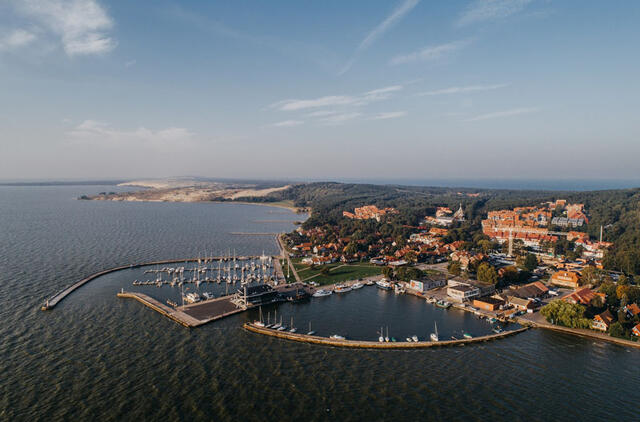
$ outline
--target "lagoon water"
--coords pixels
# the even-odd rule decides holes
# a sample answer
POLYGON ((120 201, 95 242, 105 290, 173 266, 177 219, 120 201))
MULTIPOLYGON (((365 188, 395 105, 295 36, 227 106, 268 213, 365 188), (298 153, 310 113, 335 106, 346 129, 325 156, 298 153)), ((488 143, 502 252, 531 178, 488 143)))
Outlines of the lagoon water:
MULTIPOLYGON (((142 275, 129 269, 100 278, 79 289, 49 313, 38 310, 44 299, 62 287, 99 270, 135 262, 195 256, 236 250, 238 254, 278 253, 272 236, 234 236, 230 232, 275 232, 293 229, 292 221, 303 218, 284 209, 236 204, 127 203, 74 200, 76 196, 114 189, 110 186, 56 186, 48 187, 0 187, 0 420, 257 420, 490 420, 638 420, 640 350, 534 329, 507 339, 473 346, 407 351, 346 350, 284 341, 248 333, 241 328, 242 323, 256 317, 255 313, 241 314, 191 331, 131 300, 116 298, 115 293, 142 275)), ((307 331, 309 320, 319 335, 342 334, 355 339, 375 339, 380 326, 388 326, 390 335, 402 339, 413 334, 426 338, 436 322, 442 339, 461 335, 462 331, 481 336, 491 330, 487 323, 463 312, 438 310, 420 300, 367 287, 358 291, 264 309, 265 313, 277 313, 307 331)), ((163 286, 163 294, 176 294, 163 286)))

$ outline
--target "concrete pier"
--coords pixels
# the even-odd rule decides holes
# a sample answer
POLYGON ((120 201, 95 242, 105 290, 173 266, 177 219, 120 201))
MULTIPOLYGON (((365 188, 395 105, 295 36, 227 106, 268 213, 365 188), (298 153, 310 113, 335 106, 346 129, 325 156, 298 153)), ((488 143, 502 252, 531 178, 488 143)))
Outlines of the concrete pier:
POLYGON ((452 340, 448 340, 436 342, 427 341, 409 342, 384 342, 334 339, 325 337, 280 331, 258 326, 252 323, 246 323, 242 326, 247 330, 256 333, 289 340, 308 343, 325 345, 339 347, 369 349, 417 349, 424 348, 453 346, 485 342, 500 339, 526 331, 529 327, 525 327, 514 330, 508 330, 498 334, 494 334, 466 339, 452 340))
POLYGON ((123 292, 118 292, 117 296, 123 298, 132 298, 152 309, 182 325, 189 328, 197 327, 223 318, 228 316, 237 314, 246 310, 245 308, 238 308, 232 303, 230 296, 218 298, 183 306, 174 309, 144 294, 136 292, 123 292))

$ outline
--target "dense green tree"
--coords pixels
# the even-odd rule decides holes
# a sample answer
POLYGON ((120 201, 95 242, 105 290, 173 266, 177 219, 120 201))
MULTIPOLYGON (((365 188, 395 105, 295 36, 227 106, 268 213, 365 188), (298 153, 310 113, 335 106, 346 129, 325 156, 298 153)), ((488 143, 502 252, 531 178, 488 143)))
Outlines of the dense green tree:
POLYGON ((478 266, 477 271, 477 279, 483 282, 495 285, 498 281, 498 276, 496 271, 494 267, 485 262, 483 262, 478 266))
POLYGON ((620 322, 614 322, 609 328, 609 332, 610 336, 620 338, 627 338, 629 337, 628 332, 625 328, 623 324, 620 322))
POLYGON ((461 273, 461 266, 459 262, 455 261, 450 261, 447 267, 448 272, 451 274, 456 275, 460 275, 461 273))
POLYGON ((551 323, 572 328, 590 328, 590 321, 585 315, 586 308, 583 306, 578 304, 574 304, 560 300, 555 300, 543 307, 540 312, 551 323))
POLYGON ((530 253, 526 255, 526 256, 523 263, 523 268, 529 271, 533 271, 537 268, 538 264, 538 262, 537 257, 533 254, 530 253))

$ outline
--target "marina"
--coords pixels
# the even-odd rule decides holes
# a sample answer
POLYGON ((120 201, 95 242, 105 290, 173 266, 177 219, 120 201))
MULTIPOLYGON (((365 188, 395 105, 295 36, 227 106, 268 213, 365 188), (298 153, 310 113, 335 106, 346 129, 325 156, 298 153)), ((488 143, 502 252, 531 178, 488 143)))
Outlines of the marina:
MULTIPOLYGON (((132 285, 150 285, 154 286, 171 285, 195 284, 215 282, 230 281, 245 281, 240 275, 235 274, 239 268, 243 276, 246 269, 247 273, 247 281, 257 281, 259 277, 255 274, 256 264, 254 264, 250 275, 247 267, 235 267, 237 261, 250 261, 269 262, 269 266, 274 268, 270 281, 277 283, 284 279, 279 266, 272 264, 278 262, 278 256, 267 256, 263 255, 257 256, 243 256, 234 258, 230 255, 192 258, 153 261, 120 266, 101 271, 90 275, 73 284, 50 297, 41 307, 43 311, 52 309, 73 292, 92 280, 111 273, 128 269, 184 263, 197 263, 199 267, 191 268, 181 267, 182 271, 167 267, 145 270, 145 273, 159 274, 164 273, 175 275, 172 280, 165 280, 159 279, 142 281, 134 280, 132 285), (219 267, 205 269, 199 265, 207 262, 212 263, 217 262, 219 267), (190 279, 183 278, 184 272, 190 272, 195 275, 190 279), (211 274, 211 277, 206 276, 202 279, 196 277, 195 273, 211 274), (222 263, 229 263, 224 269, 224 279, 222 275, 222 263), (234 262, 234 268, 229 265, 234 262), (217 272, 217 277, 213 273, 217 272), (234 276, 239 277, 234 280, 234 276)), ((264 283, 264 268, 259 265, 262 270, 262 280, 264 283)))

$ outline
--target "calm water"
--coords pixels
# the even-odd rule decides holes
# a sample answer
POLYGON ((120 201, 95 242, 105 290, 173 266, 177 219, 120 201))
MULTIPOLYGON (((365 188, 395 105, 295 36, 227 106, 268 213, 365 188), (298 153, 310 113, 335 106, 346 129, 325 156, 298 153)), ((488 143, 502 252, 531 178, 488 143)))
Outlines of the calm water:
MULTIPOLYGON (((640 351, 544 331, 531 330, 512 338, 476 346, 416 351, 359 351, 328 348, 275 340, 243 331, 240 324, 256 315, 244 314, 190 331, 130 300, 118 299, 114 293, 142 276, 132 270, 111 274, 84 286, 51 312, 38 311, 43 299, 61 287, 101 269, 140 261, 174 258, 235 249, 240 254, 277 253, 276 245, 270 237, 231 236, 229 232, 272 232, 294 228, 290 222, 301 218, 282 209, 246 205, 89 202, 73 200, 80 194, 114 189, 110 187, 0 187, 0 420, 260 420, 568 420, 638 419, 640 351), (268 223, 264 220, 284 220, 280 223, 268 223)), ((401 339, 409 335, 428 336, 436 320, 442 338, 466 331, 476 336, 488 332, 488 324, 462 312, 437 310, 417 299, 366 287, 358 291, 265 310, 307 329, 310 320, 319 334, 343 334, 352 338, 375 339, 380 326, 389 326, 390 335, 401 339)), ((170 295, 176 293, 165 287, 156 290, 170 295)))

